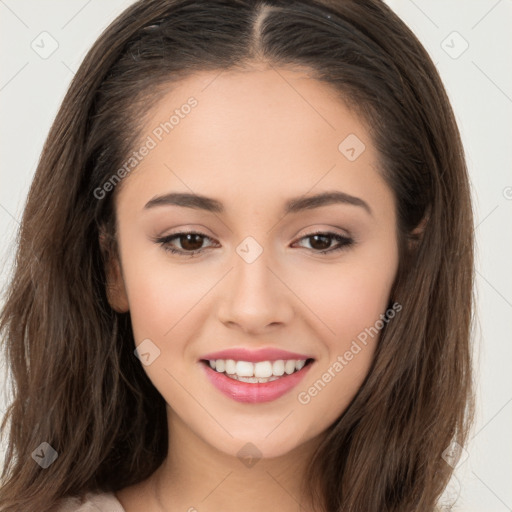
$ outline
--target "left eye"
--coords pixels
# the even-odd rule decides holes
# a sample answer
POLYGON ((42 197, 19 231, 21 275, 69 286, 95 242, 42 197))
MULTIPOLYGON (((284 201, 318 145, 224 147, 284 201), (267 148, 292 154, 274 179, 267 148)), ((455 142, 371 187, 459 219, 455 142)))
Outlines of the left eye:
MULTIPOLYGON (((213 240, 205 234, 197 232, 181 232, 154 239, 155 242, 161 244, 166 251, 183 256, 192 256, 205 250, 201 248, 203 239, 213 240), (177 249, 170 243, 175 239, 179 240, 182 249, 177 249)), ((349 247, 355 243, 353 239, 336 233, 328 232, 317 232, 303 236, 299 240, 309 239, 314 241, 312 246, 316 245, 320 243, 321 248, 313 249, 313 252, 324 254, 341 250, 349 247), (328 248, 331 244, 333 239, 339 243, 333 248, 328 248)))

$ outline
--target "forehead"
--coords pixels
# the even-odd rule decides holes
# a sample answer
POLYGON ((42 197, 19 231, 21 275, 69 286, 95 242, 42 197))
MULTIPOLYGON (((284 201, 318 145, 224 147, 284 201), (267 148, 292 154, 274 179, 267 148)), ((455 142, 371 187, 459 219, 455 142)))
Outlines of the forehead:
POLYGON ((142 142, 151 140, 151 148, 126 180, 132 183, 129 193, 149 199, 152 194, 176 190, 220 197, 232 195, 236 191, 237 197, 249 197, 268 202, 272 195, 282 198, 305 194, 314 188, 325 189, 340 188, 352 195, 378 196, 385 184, 378 171, 378 159, 363 121, 354 114, 330 85, 313 79, 305 71, 271 68, 246 71, 212 71, 196 73, 174 84, 169 84, 169 89, 152 109, 145 120, 141 138, 142 142))
MULTIPOLYGON (((259 147, 264 147, 268 150, 279 148, 280 154, 309 152, 314 147, 318 152, 337 153, 340 138, 356 131, 361 139, 368 139, 362 120, 350 111, 339 93, 329 84, 315 80, 304 72, 277 68, 263 69, 265 70, 200 72, 169 86, 169 90, 151 111, 144 125, 144 134, 152 133, 161 123, 169 120, 173 113, 182 114, 174 121, 172 130, 161 135, 172 145, 172 138, 177 143, 202 143, 203 147, 227 148, 233 143, 240 144, 246 154, 254 157, 259 147), (198 105, 190 109, 186 105, 189 98, 194 98, 198 105), (188 110, 184 115, 180 110, 188 110)), ((265 158, 265 154, 261 154, 259 158, 265 158)))

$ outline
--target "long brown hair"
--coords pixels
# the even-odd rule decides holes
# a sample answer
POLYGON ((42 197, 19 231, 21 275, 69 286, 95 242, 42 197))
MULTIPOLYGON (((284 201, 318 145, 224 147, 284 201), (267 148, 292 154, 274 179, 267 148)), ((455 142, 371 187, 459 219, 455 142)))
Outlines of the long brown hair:
POLYGON ((116 313, 109 304, 106 286, 106 254, 98 240, 103 226, 115 252, 115 219, 111 192, 100 198, 95 193, 123 164, 141 135, 142 119, 163 92, 159 85, 170 84, 197 70, 247 69, 254 62, 311 69, 314 78, 331 85, 367 125, 380 158, 380 171, 393 191, 396 201, 401 260, 390 298, 403 306, 398 318, 383 328, 371 369, 353 401, 328 430, 303 480, 312 502, 328 512, 432 511, 453 470, 441 455, 453 440, 464 446, 473 411, 470 342, 473 305, 473 218, 464 152, 454 116, 437 70, 420 42, 386 4, 376 0, 142 0, 127 8, 95 42, 73 79, 45 143, 22 218, 14 270, 0 319, 3 344, 13 385, 12 398, 2 424, 2 433, 10 422, 6 459, 2 474, 0 508, 4 512, 32 511, 49 512, 62 496, 82 496, 88 491, 115 491, 144 480, 155 471, 167 455, 167 422, 164 401, 135 356, 129 313, 116 313), (45 441, 58 453, 58 458, 45 469, 33 461, 32 453, 45 441), (423 230, 419 236, 413 230, 421 224, 423 230))

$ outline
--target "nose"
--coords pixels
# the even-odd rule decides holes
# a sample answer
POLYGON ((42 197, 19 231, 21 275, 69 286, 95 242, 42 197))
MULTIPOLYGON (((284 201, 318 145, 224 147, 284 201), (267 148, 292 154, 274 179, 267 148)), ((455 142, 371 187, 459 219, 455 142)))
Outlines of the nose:
POLYGON ((293 293, 287 285, 278 265, 269 260, 265 249, 254 262, 248 262, 236 255, 234 262, 234 267, 227 276, 221 292, 218 312, 219 320, 228 327, 237 328, 248 334, 267 333, 269 329, 289 323, 293 313, 293 293))

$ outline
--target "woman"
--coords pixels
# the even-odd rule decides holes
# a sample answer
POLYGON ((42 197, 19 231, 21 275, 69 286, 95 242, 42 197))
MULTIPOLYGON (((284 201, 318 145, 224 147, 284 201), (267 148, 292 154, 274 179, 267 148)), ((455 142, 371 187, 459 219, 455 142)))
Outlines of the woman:
POLYGON ((472 415, 471 367, 469 341, 472 306, 473 260, 472 212, 464 154, 454 117, 436 68, 415 36, 385 4, 379 1, 233 0, 137 2, 120 15, 94 44, 74 78, 49 135, 28 197, 21 228, 16 267, 0 323, 16 391, 6 416, 11 428, 0 500, 0 511, 76 511, 94 505, 102 511, 220 510, 433 511, 453 472, 444 455, 450 446, 463 446, 472 415))

